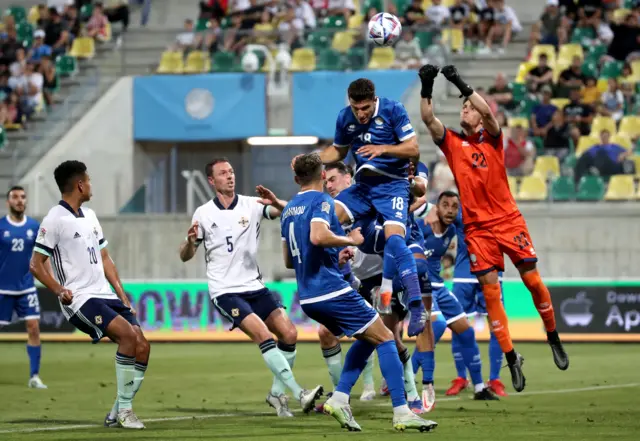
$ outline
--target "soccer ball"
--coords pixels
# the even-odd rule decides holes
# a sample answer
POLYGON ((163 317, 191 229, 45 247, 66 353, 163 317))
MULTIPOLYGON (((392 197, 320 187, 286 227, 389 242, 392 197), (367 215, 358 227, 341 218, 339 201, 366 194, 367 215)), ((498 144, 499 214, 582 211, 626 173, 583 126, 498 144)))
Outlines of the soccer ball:
POLYGON ((259 60, 257 55, 253 52, 246 52, 243 56, 241 60, 241 64, 244 72, 256 72, 259 67, 259 60))
POLYGON ((369 39, 379 46, 392 46, 400 36, 402 31, 402 27, 398 18, 392 14, 386 12, 375 14, 375 16, 368 22, 369 39))

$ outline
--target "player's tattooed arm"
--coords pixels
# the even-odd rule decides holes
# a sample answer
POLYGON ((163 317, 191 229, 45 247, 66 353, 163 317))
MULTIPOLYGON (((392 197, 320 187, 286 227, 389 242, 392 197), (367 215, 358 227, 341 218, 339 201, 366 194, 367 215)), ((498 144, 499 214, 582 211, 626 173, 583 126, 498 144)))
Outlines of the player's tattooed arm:
POLYGON ((104 273, 106 278, 113 288, 116 294, 125 306, 129 307, 134 314, 137 313, 131 305, 125 292, 115 264, 106 247, 101 249, 101 255, 103 263, 104 273))
POLYGON ((59 297, 63 304, 68 305, 72 303, 72 292, 61 285, 53 276, 48 256, 38 252, 34 252, 30 262, 30 271, 35 278, 51 291, 59 297))
POLYGON ((186 239, 181 243, 179 252, 180 258, 184 263, 188 261, 195 256, 197 249, 197 242, 199 225, 197 221, 189 228, 186 239))

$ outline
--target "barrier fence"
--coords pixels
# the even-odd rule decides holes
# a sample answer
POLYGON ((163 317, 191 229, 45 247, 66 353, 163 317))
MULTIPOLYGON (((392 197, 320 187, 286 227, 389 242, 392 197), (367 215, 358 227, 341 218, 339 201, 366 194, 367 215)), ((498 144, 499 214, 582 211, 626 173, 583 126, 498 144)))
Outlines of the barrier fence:
MULTIPOLYGON (((566 341, 640 341, 640 279, 618 280, 570 279, 547 281, 554 301, 558 330, 566 341)), ((138 319, 149 339, 153 341, 247 341, 246 337, 239 330, 229 331, 230 325, 212 305, 208 294, 206 281, 197 280, 135 281, 124 282, 126 292, 137 311, 138 319)), ((537 312, 527 290, 519 280, 504 280, 503 285, 505 306, 510 320, 509 325, 514 341, 544 341, 546 336, 537 312)), ((90 341, 87 336, 77 331, 65 320, 55 296, 45 288, 39 288, 41 311, 42 339, 46 341, 90 341)), ((266 284, 279 297, 289 316, 298 329, 299 341, 317 341, 317 324, 306 316, 299 305, 295 280, 274 281, 266 284)), ((0 330, 0 340, 26 340, 23 323, 15 322, 0 330)), ((486 341, 489 336, 485 320, 480 317, 473 317, 479 341, 486 341)), ((447 333, 443 339, 450 339, 447 333)))

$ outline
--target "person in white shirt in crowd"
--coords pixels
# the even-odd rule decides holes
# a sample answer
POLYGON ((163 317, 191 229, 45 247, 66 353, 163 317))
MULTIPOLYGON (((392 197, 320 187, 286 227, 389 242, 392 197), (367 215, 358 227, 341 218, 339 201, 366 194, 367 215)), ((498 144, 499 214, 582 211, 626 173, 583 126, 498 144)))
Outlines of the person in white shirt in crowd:
POLYGON ((9 87, 17 93, 20 98, 23 110, 28 115, 32 114, 42 103, 42 91, 44 80, 42 75, 35 71, 34 63, 28 62, 23 73, 17 77, 11 77, 8 83, 9 87))
POLYGON ((27 61, 26 56, 26 52, 24 48, 18 48, 15 53, 16 59, 9 67, 9 72, 12 77, 20 77, 24 71, 26 67, 27 61))
POLYGON ((432 169, 432 176, 429 184, 429 193, 430 199, 435 199, 441 192, 450 190, 456 192, 455 180, 452 172, 443 153, 439 149, 437 152, 438 161, 432 169))
POLYGON ((294 47, 297 41, 303 34, 305 26, 304 21, 296 16, 294 6, 287 4, 284 9, 283 12, 278 15, 279 19, 278 30, 281 36, 282 41, 288 45, 288 47, 294 47))
POLYGON ((619 88, 618 82, 616 78, 610 78, 608 81, 608 90, 601 95, 601 105, 598 112, 602 115, 611 117, 618 123, 622 118, 624 114, 624 96, 622 92, 619 88))
POLYGON ((432 4, 426 11, 426 15, 428 19, 429 23, 436 25, 438 27, 443 27, 449 21, 450 17, 450 12, 449 8, 443 5, 441 0, 432 0, 432 4))
POLYGON ((308 30, 316 28, 317 22, 315 14, 311 6, 308 1, 302 0, 294 0, 295 8, 295 14, 296 18, 302 21, 304 25, 304 28, 308 30))
POLYGON ((522 31, 522 26, 513 8, 505 4, 505 0, 494 0, 486 3, 494 8, 494 22, 488 32, 484 48, 479 49, 478 53, 487 54, 491 53, 491 50, 494 40, 502 38, 502 46, 497 49, 498 54, 504 54, 507 46, 510 42, 514 35, 522 31))
POLYGON ((353 0, 311 0, 311 5, 318 17, 331 16, 343 16, 346 21, 355 13, 356 8, 353 0))
POLYGON ((185 19, 184 24, 184 30, 176 36, 176 40, 174 46, 174 50, 181 51, 186 51, 194 49, 199 45, 198 37, 194 31, 194 25, 193 20, 189 19, 185 19))
POLYGON ((401 40, 395 45, 395 68, 400 69, 417 69, 423 64, 422 59, 423 58, 422 53, 418 39, 416 38, 411 30, 407 29, 403 31, 401 40))

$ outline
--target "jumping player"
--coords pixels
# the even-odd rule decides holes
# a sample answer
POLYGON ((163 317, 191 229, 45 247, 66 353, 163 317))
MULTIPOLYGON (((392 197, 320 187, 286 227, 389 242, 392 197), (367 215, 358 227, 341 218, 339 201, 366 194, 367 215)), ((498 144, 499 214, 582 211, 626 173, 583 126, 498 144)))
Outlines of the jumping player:
POLYGON ((394 414, 393 426, 396 430, 415 429, 426 432, 437 426, 435 422, 424 420, 410 411, 404 393, 403 370, 392 334, 385 326, 376 312, 343 278, 339 269, 339 248, 359 245, 364 241, 359 228, 354 229, 345 237, 335 212, 333 198, 322 192, 325 177, 320 156, 314 153, 296 157, 293 165, 296 183, 300 186, 300 192, 286 205, 281 217, 281 232, 283 243, 283 255, 286 267, 295 269, 301 305, 304 312, 311 318, 324 325, 335 335, 354 336, 357 340, 348 351, 338 386, 334 394, 324 405, 325 413, 332 415, 342 426, 355 431, 362 430, 354 419, 349 404, 349 395, 373 351, 377 351, 381 370, 389 385, 394 414))
POLYGON ((14 310, 19 321, 24 319, 28 336, 26 348, 30 364, 30 372, 28 387, 42 389, 48 388, 39 377, 41 353, 40 332, 39 324, 40 316, 39 300, 33 277, 29 271, 29 263, 39 228, 39 224, 36 220, 25 215, 27 197, 23 187, 14 186, 6 193, 8 215, 0 220, 0 327, 7 325, 11 322, 14 310))
POLYGON ((525 378, 522 371, 523 357, 515 351, 509 332, 506 314, 501 298, 498 271, 504 271, 504 253, 508 255, 520 273, 523 281, 531 293, 537 309, 544 323, 555 363, 560 370, 568 369, 569 361, 556 330, 554 312, 549 291, 544 284, 536 267, 537 259, 526 224, 510 192, 504 163, 503 136, 500 126, 485 100, 464 82, 454 66, 445 66, 442 70, 443 75, 459 89, 464 99, 461 112, 462 133, 458 133, 446 128, 434 115, 431 99, 434 81, 440 68, 432 65, 425 65, 418 72, 422 83, 421 98, 421 115, 434 141, 445 155, 454 175, 461 199, 466 240, 468 246, 472 272, 476 275, 482 287, 492 328, 508 362, 514 388, 518 392, 525 388, 525 378))

